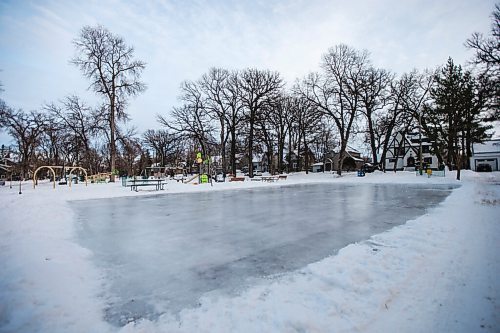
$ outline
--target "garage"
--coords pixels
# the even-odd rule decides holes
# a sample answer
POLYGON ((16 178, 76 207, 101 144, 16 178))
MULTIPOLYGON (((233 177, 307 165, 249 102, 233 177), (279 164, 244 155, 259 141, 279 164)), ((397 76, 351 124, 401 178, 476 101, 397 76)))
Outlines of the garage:
POLYGON ((478 171, 478 166, 490 165, 492 171, 499 171, 500 157, 500 139, 493 139, 495 140, 490 140, 480 143, 473 144, 473 153, 471 159, 471 167, 473 171, 478 171))

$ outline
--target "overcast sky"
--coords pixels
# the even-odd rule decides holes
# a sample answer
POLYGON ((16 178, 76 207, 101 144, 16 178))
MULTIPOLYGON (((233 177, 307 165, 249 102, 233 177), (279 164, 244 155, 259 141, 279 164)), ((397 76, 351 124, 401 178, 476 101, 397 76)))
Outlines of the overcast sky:
MULTIPOLYGON (((431 0, 411 1, 400 0, 356 1, 328 0, 252 1, 160 1, 139 0, 135 1, 101 0, 79 1, 44 1, 0 0, 0 78, 4 91, 0 95, 10 106, 26 110, 39 109, 44 103, 55 102, 70 94, 80 95, 92 105, 98 100, 87 89, 89 83, 69 61, 75 55, 72 43, 84 25, 102 25, 124 38, 127 44, 135 47, 135 57, 148 63, 141 79, 149 86, 146 92, 132 100, 128 109, 134 125, 141 131, 157 127, 155 114, 166 114, 176 102, 182 80, 195 80, 213 66, 235 69, 251 67, 278 70, 288 83, 317 69, 321 56, 328 48, 341 43, 368 50, 375 65, 400 73, 414 69, 432 68, 445 63, 449 56, 462 65, 473 55, 462 44, 475 31, 488 32, 495 0, 431 0)), ((0 133, 0 143, 6 143, 6 136, 0 133)))

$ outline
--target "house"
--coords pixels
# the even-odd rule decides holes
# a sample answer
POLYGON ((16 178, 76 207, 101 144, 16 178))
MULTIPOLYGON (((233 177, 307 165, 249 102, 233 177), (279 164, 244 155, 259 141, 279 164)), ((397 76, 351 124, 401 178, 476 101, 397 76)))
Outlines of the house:
MULTIPOLYGON (((303 171, 305 170, 306 158, 306 152, 302 148, 299 154, 298 150, 294 150, 284 156, 284 161, 286 165, 290 160, 290 170, 295 171, 303 171)), ((315 158, 314 153, 309 148, 307 153, 309 169, 311 168, 311 167, 315 162, 315 158)))
POLYGON ((480 164, 490 164, 492 171, 499 171, 500 163, 500 139, 492 139, 494 140, 489 140, 482 143, 474 143, 472 147, 472 156, 470 159, 471 170, 476 171, 477 166, 480 164))
POLYGON ((253 158, 252 159, 252 167, 254 172, 268 172, 269 170, 268 160, 266 154, 254 154, 253 158))
POLYGON ((432 142, 426 137, 422 136, 418 133, 409 133, 405 134, 398 132, 392 139, 387 151, 386 158, 384 162, 386 170, 400 170, 413 171, 418 167, 420 160, 420 149, 422 152, 422 159, 423 165, 435 170, 438 170, 439 166, 438 158, 432 152, 432 142))
MULTIPOLYGON (((348 146, 346 150, 344 159, 342 167, 342 171, 352 171, 360 169, 366 161, 362 157, 360 152, 352 147, 348 146)), ((329 171, 330 169, 329 165, 330 160, 332 164, 332 170, 338 170, 340 153, 338 152, 334 152, 331 159, 327 156, 326 160, 327 160, 326 170, 329 171)))

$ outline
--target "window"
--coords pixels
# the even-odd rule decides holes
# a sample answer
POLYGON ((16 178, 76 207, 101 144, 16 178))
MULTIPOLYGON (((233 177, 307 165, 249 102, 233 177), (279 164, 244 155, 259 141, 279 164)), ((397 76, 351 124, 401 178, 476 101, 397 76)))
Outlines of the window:
POLYGON ((396 161, 396 159, 394 158, 390 158, 388 159, 389 163, 395 163, 396 161))
POLYGON ((432 164, 432 157, 427 157, 423 159, 424 163, 429 164, 429 165, 432 164))
POLYGON ((430 147, 431 146, 425 145, 423 146, 422 147, 422 153, 429 153, 430 151, 430 147))

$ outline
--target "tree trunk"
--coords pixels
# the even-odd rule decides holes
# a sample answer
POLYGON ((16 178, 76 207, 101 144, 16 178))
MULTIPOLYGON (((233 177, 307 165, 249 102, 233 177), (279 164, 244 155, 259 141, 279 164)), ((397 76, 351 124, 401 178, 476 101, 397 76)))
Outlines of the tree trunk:
POLYGON ((338 167, 337 173, 340 177, 342 175, 342 171, 345 154, 345 153, 347 146, 347 142, 341 138, 341 148, 339 152, 338 167))
POLYGON ((278 144, 278 173, 281 173, 283 170, 283 163, 284 145, 284 139, 282 138, 280 138, 278 144))
POLYGON ((248 167, 249 177, 253 179, 253 142, 254 126, 255 110, 252 108, 250 111, 250 123, 248 147, 249 162, 248 167))
POLYGON ((345 153, 345 148, 341 148, 340 153, 339 151, 338 164, 338 168, 337 173, 340 177, 342 175, 342 171, 344 159, 345 153))
POLYGON ((453 123, 452 119, 453 115, 449 113, 448 116, 449 117, 448 126, 449 133, 447 145, 447 160, 449 167, 450 170, 452 170, 453 159, 454 151, 453 144, 455 137, 453 129, 454 124, 453 123))
POLYGON ((236 130, 237 129, 233 128, 231 130, 231 141, 230 154, 231 170, 233 175, 236 176, 236 130))
POLYGON ((458 148, 455 155, 456 164, 456 168, 457 172, 456 176, 456 180, 460 180, 461 176, 461 156, 460 158, 458 148))
POLYGON ((115 181, 115 177, 114 172, 116 165, 115 166, 116 160, 116 151, 115 132, 116 128, 115 127, 115 106, 114 99, 113 97, 111 102, 110 109, 111 107, 110 114, 110 163, 111 171, 110 182, 114 182, 115 181))
POLYGON ((304 160, 305 164, 305 171, 307 175, 309 171, 309 158, 307 142, 305 133, 302 134, 303 138, 305 154, 304 160))
POLYGON ((225 175, 226 171, 226 158, 225 153, 226 149, 225 136, 225 122, 223 117, 220 123, 221 125, 221 132, 220 136, 221 144, 221 155, 222 171, 225 175))
POLYGON ((370 139, 370 143, 372 152, 372 161, 374 166, 376 166, 378 163, 376 151, 375 137, 373 129, 373 125, 371 119, 371 117, 369 117, 368 122, 370 139))
POLYGON ((288 140, 288 147, 287 170, 289 174, 292 170, 292 159, 291 155, 292 151, 292 136, 291 131, 289 131, 288 140))

